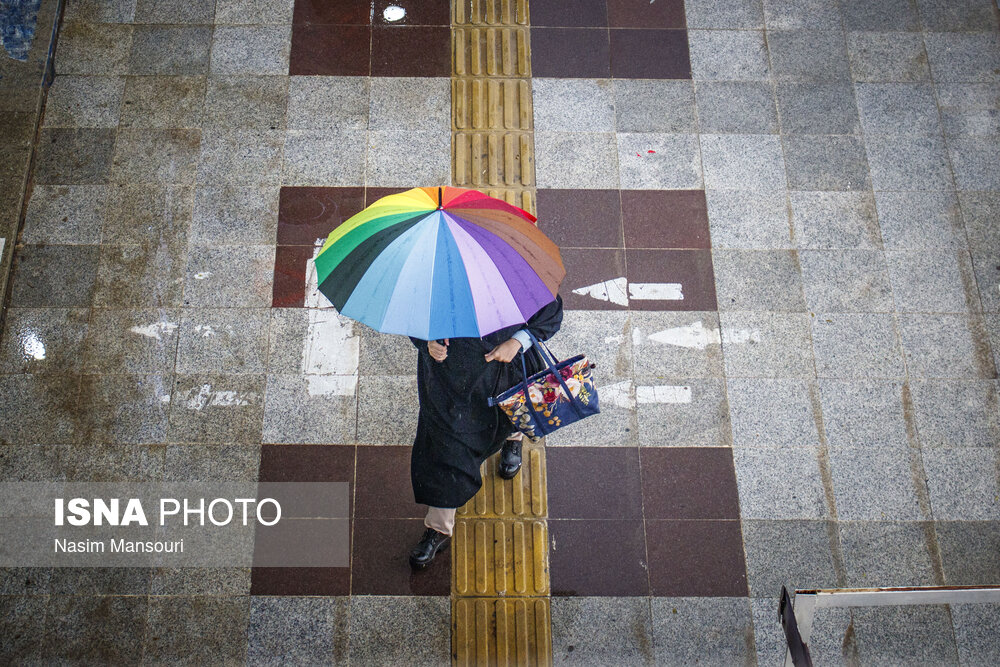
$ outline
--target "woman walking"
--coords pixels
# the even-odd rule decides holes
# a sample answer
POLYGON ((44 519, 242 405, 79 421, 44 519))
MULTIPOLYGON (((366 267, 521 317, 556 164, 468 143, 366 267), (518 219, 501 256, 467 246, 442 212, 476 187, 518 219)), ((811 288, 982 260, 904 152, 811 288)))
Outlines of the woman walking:
POLYGON ((455 512, 477 493, 482 483, 480 466, 488 457, 500 451, 499 474, 506 479, 514 478, 521 467, 521 438, 500 408, 488 405, 488 398, 514 385, 521 378, 522 370, 515 356, 523 350, 529 374, 540 371, 544 366, 525 329, 540 340, 547 340, 559 330, 563 315, 562 299, 557 295, 555 300, 542 308, 523 325, 507 327, 480 338, 453 338, 438 342, 411 338, 418 351, 418 391, 420 407, 416 434, 411 457, 411 478, 415 501, 429 506, 425 522, 426 529, 419 543, 411 550, 409 558, 412 566, 419 569, 425 568, 448 543, 454 527, 455 512))

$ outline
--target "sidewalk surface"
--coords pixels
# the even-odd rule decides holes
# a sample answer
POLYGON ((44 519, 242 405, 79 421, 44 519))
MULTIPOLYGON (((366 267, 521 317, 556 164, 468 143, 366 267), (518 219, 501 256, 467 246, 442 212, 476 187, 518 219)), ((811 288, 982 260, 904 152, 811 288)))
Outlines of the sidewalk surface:
MULTIPOLYGON (((1000 584, 1000 11, 987 0, 530 0, 530 84, 520 185, 566 261, 565 322, 550 346, 559 357, 585 352, 594 358, 603 414, 550 436, 536 461, 545 487, 551 658, 558 664, 780 664, 784 650, 776 607, 779 589, 1000 584)), ((452 655, 453 572, 447 555, 421 575, 410 575, 405 553, 421 534, 424 507, 412 504, 408 467, 417 408, 414 350, 410 343, 340 319, 317 292, 307 262, 329 230, 382 195, 477 174, 453 149, 453 8, 440 0, 113 0, 67 0, 55 55, 55 74, 32 149, 29 117, 0 111, 26 140, 1 150, 33 164, 19 235, 5 238, 0 269, 12 265, 0 335, 0 481, 348 481, 354 485, 351 568, 206 570, 0 569, 0 661, 448 664, 452 655), (393 23, 390 4, 408 12, 393 23)), ((817 616, 812 649, 816 664, 1000 664, 1000 607, 964 605, 845 611, 817 616)), ((529 3, 453 0, 468 8, 529 3)))

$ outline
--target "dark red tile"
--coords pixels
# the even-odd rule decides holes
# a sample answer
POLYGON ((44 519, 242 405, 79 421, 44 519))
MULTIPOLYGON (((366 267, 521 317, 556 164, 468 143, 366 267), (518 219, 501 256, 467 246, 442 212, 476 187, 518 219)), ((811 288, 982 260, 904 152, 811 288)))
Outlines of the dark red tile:
MULTIPOLYGON (((423 25, 450 26, 451 20, 449 0, 375 0, 373 12, 373 20, 375 24, 398 25, 423 25), (389 21, 385 10, 390 7, 397 7, 406 10, 401 19, 389 21)), ((399 13, 394 11, 389 17, 395 16, 399 13)))
POLYGON ((432 564, 422 571, 414 572, 408 562, 408 552, 420 539, 425 529, 422 519, 357 519, 354 523, 351 594, 356 595, 446 595, 450 594, 451 570, 451 545, 437 556, 432 564))
POLYGON ((640 191, 621 191, 625 246, 629 248, 647 248, 698 249, 711 247, 706 201, 704 190, 638 190, 640 191))
POLYGON ((300 24, 304 23, 323 24, 342 24, 369 25, 371 16, 371 0, 294 0, 293 23, 300 24))
POLYGON ((622 248, 622 234, 619 191, 615 190, 537 190, 538 227, 560 247, 583 247, 622 248))
POLYGON ((687 34, 686 30, 649 30, 612 28, 610 32, 610 47, 611 77, 627 79, 691 79, 691 74, 687 34))
POLYGON ((729 448, 709 447, 673 447, 653 448, 648 447, 640 449, 640 463, 642 483, 643 510, 645 519, 739 519, 738 495, 732 453, 729 448))
POLYGON ((369 26, 293 24, 289 71, 289 75, 362 76, 368 76, 371 70, 370 65, 371 28, 369 26))
POLYGON ((311 246, 276 246, 274 276, 272 291, 272 307, 303 307, 305 298, 306 270, 308 260, 312 258, 315 248, 311 246))
POLYGON ((532 0, 530 4, 530 21, 532 28, 539 26, 566 27, 606 27, 608 23, 607 7, 605 0, 532 0))
POLYGON ((377 187, 367 187, 365 195, 366 197, 365 207, 370 206, 383 197, 404 192, 413 188, 399 188, 377 187))
POLYGON ((551 591, 555 596, 647 596, 649 591, 643 524, 640 520, 615 521, 599 520, 549 520, 548 525, 553 548, 549 552, 551 591))
POLYGON ((531 56, 533 77, 585 78, 606 78, 611 77, 610 52, 607 28, 531 28, 531 56))
POLYGON ((267 568, 252 568, 250 595, 273 596, 345 596, 350 594, 350 568, 316 568, 271 567, 267 568))
POLYGON ((376 26, 373 28, 371 54, 371 75, 391 77, 448 77, 451 73, 451 32, 449 27, 433 26, 376 26))
POLYGON ((626 249, 630 296, 630 308, 637 310, 686 311, 716 310, 717 306, 711 254, 710 250, 638 250, 626 249), (644 299, 635 297, 644 290, 638 285, 662 284, 681 284, 682 299, 644 299))
POLYGON ((551 447, 546 450, 546 456, 549 514, 551 518, 582 519, 642 519, 642 514, 639 457, 638 449, 631 447, 551 447))
POLYGON ((562 248, 561 255, 567 274, 560 289, 566 309, 605 310, 623 310, 627 308, 621 295, 625 274, 625 254, 623 250, 600 249, 584 249, 562 248), (576 289, 585 290, 583 294, 572 293, 576 289))
POLYGON ((651 593, 655 596, 683 597, 690 596, 737 597, 748 595, 744 554, 739 521, 646 521, 646 535, 651 593))
POLYGON ((366 518, 424 518, 427 507, 414 502, 410 474, 410 459, 412 448, 408 446, 359 446, 357 452, 356 484, 355 499, 356 505, 355 516, 366 518))
MULTIPOLYGON (((646 0, 606 0, 608 19, 610 27, 631 28, 687 29, 684 7, 684 0, 657 0, 653 2, 646 0)), ((531 9, 534 16, 534 2, 531 9)))
POLYGON ((354 482, 355 458, 355 445, 269 445, 262 445, 259 480, 263 482, 354 482))
POLYGON ((331 231, 344 221, 364 208, 364 187, 282 187, 280 191, 277 241, 277 245, 313 245, 317 239, 325 239, 331 231))

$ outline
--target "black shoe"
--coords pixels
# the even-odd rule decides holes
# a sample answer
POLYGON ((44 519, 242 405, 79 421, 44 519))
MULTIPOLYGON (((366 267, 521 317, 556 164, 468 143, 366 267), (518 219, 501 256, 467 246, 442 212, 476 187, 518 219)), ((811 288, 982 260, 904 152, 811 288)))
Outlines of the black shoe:
POLYGON ((416 569, 422 569, 428 566, 433 560, 439 551, 446 549, 451 537, 428 527, 420 541, 411 551, 409 555, 409 561, 412 567, 416 569))
POLYGON ((498 470, 499 476, 504 479, 512 479, 516 476, 520 469, 522 464, 522 447, 523 439, 513 440, 507 439, 501 449, 498 470))

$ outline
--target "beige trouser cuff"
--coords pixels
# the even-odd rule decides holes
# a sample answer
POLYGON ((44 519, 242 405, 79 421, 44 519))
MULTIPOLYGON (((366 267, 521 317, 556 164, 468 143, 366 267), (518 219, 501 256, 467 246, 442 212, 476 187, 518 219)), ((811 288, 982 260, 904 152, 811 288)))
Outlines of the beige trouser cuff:
POLYGON ((425 526, 447 535, 452 535, 455 522, 456 508, 443 508, 429 507, 424 521, 425 526))

